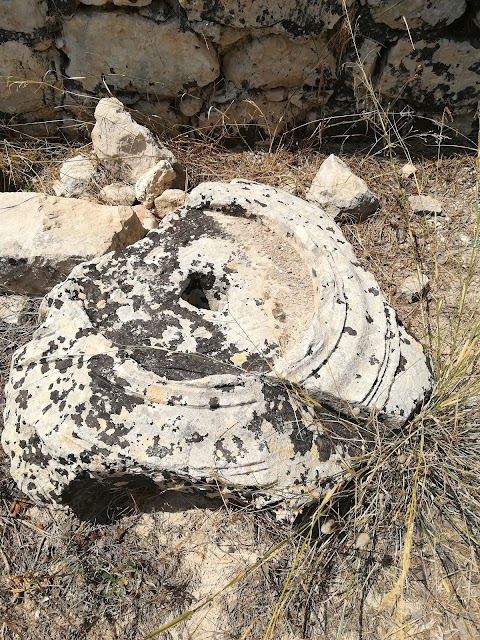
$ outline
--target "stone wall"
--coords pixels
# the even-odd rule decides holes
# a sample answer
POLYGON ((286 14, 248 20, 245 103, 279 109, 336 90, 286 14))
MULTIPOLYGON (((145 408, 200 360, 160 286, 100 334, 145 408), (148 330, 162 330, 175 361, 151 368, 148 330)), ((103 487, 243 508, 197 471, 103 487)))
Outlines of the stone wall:
POLYGON ((157 117, 165 126, 186 125, 204 129, 256 122, 271 134, 309 121, 325 128, 355 113, 369 113, 373 103, 364 83, 371 83, 385 108, 397 113, 404 126, 410 127, 414 114, 444 121, 466 133, 474 132, 480 85, 480 0, 260 0, 0 0, 0 116, 9 126, 21 130, 22 123, 43 122, 38 133, 54 133, 59 127, 72 134, 78 122, 93 122, 93 110, 100 96, 114 95, 130 107, 146 115, 157 117))

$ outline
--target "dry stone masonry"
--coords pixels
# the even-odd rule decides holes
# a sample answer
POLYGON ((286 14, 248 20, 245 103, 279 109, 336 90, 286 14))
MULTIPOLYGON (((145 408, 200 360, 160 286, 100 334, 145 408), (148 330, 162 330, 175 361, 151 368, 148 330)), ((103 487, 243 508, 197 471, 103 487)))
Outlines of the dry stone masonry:
POLYGON ((162 488, 175 487, 226 490, 261 506, 277 507, 279 515, 291 519, 299 509, 321 497, 328 482, 342 471, 342 460, 355 453, 358 435, 344 426, 351 420, 366 421, 373 412, 389 427, 400 427, 426 398, 432 387, 432 375, 421 345, 401 327, 372 275, 362 268, 338 226, 321 208, 275 188, 240 180, 228 184, 204 183, 190 192, 184 205, 164 218, 162 226, 122 252, 113 252, 80 265, 45 297, 42 310, 43 322, 31 341, 14 354, 8 386, 2 443, 11 460, 11 472, 21 489, 34 499, 64 505, 75 505, 89 483, 121 487, 136 479, 162 488))
POLYGON ((479 10, 476 0, 253 0, 66 0, 0 0, 0 114, 7 123, 24 131, 22 124, 45 120, 44 132, 64 127, 66 134, 75 131, 74 122, 90 122, 98 98, 113 95, 141 113, 155 118, 166 127, 189 125, 200 129, 255 124, 277 133, 288 126, 311 122, 320 127, 331 125, 330 117, 372 111, 358 62, 362 60, 366 76, 386 108, 405 114, 447 119, 449 125, 469 134, 474 127, 480 83, 479 10), (352 44, 346 10, 356 34, 356 48, 352 44))

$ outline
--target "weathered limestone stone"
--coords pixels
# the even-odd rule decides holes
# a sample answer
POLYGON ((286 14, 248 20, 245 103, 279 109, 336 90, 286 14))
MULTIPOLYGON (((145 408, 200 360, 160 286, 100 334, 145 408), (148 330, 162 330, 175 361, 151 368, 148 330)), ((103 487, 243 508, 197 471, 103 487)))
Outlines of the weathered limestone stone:
POLYGON ((409 39, 406 35, 404 40, 399 40, 391 49, 388 55, 385 68, 380 78, 378 88, 381 94, 390 99, 398 99, 400 86, 402 98, 410 99, 420 104, 425 104, 424 110, 433 105, 437 111, 446 106, 458 109, 464 106, 472 106, 472 98, 480 93, 480 77, 478 70, 480 63, 480 50, 469 42, 451 41, 443 38, 430 41, 420 40, 415 42, 415 50, 413 50, 409 39))
POLYGON ((99 193, 100 199, 107 204, 128 206, 133 204, 136 199, 134 186, 122 183, 113 183, 103 187, 99 193))
POLYGON ((278 505, 291 519, 296 510, 320 498, 330 478, 340 472, 342 459, 355 450, 357 436, 340 425, 339 415, 363 421, 376 409, 379 419, 400 426, 423 401, 433 385, 428 363, 420 345, 401 328, 372 275, 361 267, 339 228, 319 207, 271 187, 243 180, 228 184, 206 183, 191 191, 185 206, 165 219, 163 225, 123 253, 111 254, 76 267, 67 279, 45 298, 44 321, 31 341, 15 352, 6 393, 5 426, 1 441, 10 458, 12 477, 32 499, 66 505, 78 504, 87 483, 124 486, 134 479, 166 488, 181 483, 201 489, 224 487, 262 507, 278 505), (307 397, 321 405, 315 416, 307 397))
POLYGON ((80 154, 68 159, 61 165, 59 174, 60 178, 54 187, 56 196, 74 197, 78 197, 88 189, 92 182, 97 170, 96 163, 89 157, 83 154, 80 154))
POLYGON ((32 2, 32 0, 0 0, 0 30, 30 33, 39 28, 45 26, 46 22, 48 5, 46 0, 32 2))
POLYGON ((35 53, 25 44, 15 41, 8 41, 0 44, 0 112, 11 114, 24 113, 31 113, 43 109, 45 105, 44 99, 45 89, 43 83, 49 68, 48 60, 40 53, 35 53))
POLYGON ((428 277, 421 273, 419 274, 412 274, 403 280, 399 290, 399 298, 409 303, 417 302, 429 289, 429 281, 428 277))
POLYGON ((235 101, 229 104, 216 107, 209 107, 207 111, 200 114, 198 123, 199 129, 219 128, 230 127, 234 129, 252 124, 258 125, 271 132, 280 133, 295 120, 295 117, 302 113, 301 109, 293 104, 291 100, 285 100, 281 102, 271 102, 265 96, 260 94, 247 99, 235 101))
POLYGON ((64 24, 65 49, 70 61, 67 67, 67 76, 77 78, 87 90, 92 91, 101 83, 103 75, 107 83, 116 89, 135 91, 141 94, 171 97, 179 95, 192 86, 204 87, 219 76, 219 65, 216 53, 212 46, 208 47, 198 35, 190 31, 181 29, 178 19, 174 18, 159 24, 137 14, 118 12, 79 12, 64 24))
POLYGON ((35 295, 44 294, 65 277, 75 265, 114 250, 120 250, 142 238, 145 232, 133 210, 128 207, 111 207, 75 199, 55 197, 37 193, 14 192, 0 194, 0 283, 15 292, 35 295))
POLYGON ((407 23, 409 29, 415 29, 435 26, 441 23, 448 25, 465 13, 466 9, 466 0, 455 2, 448 0, 434 0, 430 2, 423 0, 362 0, 362 5, 367 5, 374 20, 395 29, 407 30, 407 23))
POLYGON ((94 153, 110 171, 113 175, 133 184, 160 161, 165 160, 173 166, 177 166, 178 164, 173 154, 167 149, 159 144, 151 132, 145 127, 136 123, 120 101, 114 98, 107 98, 100 100, 95 110, 95 116, 96 122, 91 135, 94 153))
POLYGON ((440 201, 430 196, 422 195, 418 196, 409 196, 408 199, 411 208, 414 213, 419 214, 431 215, 438 214, 442 214, 442 206, 440 201))
POLYGON ((378 199, 370 190, 364 180, 355 175, 342 160, 332 153, 322 164, 315 177, 307 194, 307 199, 316 202, 336 221, 356 222, 364 219, 376 211, 379 205, 378 199))
POLYGON ((172 185, 176 177, 176 173, 169 162, 165 160, 161 160, 139 178, 135 185, 135 191, 136 199, 149 208, 153 207, 155 198, 172 185))
POLYGON ((202 99, 195 96, 189 95, 184 95, 181 100, 179 105, 180 110, 185 116, 190 117, 195 115, 201 110, 202 104, 202 99))
POLYGON ((167 215, 184 204, 186 197, 185 191, 178 189, 168 189, 155 199, 155 214, 159 219, 163 219, 167 215))
POLYGON ((332 78, 336 77, 336 62, 334 56, 329 51, 326 37, 322 35, 298 39, 293 41, 282 35, 271 35, 261 38, 257 38, 243 42, 226 53, 223 60, 223 71, 226 79, 231 81, 237 88, 262 88, 267 89, 279 87, 317 86, 321 78, 322 87, 328 86, 332 78))
MULTIPOLYGON (((247 2, 240 2, 236 0, 221 0, 214 2, 207 0, 179 0, 181 6, 186 10, 188 19, 192 21, 207 21, 245 29, 255 27, 270 27, 282 23, 287 30, 291 29, 294 35, 299 35, 310 26, 315 25, 317 32, 332 28, 344 14, 341 0, 333 0, 318 2, 312 2, 312 0, 251 0, 247 2)), ((352 0, 345 0, 347 8, 353 4, 352 0)))
POLYGON ((402 167, 400 171, 402 177, 406 179, 407 179, 414 176, 417 172, 417 167, 411 163, 409 162, 402 166, 402 167))

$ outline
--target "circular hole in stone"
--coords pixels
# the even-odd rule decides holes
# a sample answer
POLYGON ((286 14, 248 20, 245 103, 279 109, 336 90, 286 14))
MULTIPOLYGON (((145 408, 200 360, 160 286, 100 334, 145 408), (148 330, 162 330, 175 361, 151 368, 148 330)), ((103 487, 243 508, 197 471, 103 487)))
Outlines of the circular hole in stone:
POLYGON ((188 275, 183 285, 180 297, 188 303, 189 305, 198 309, 217 311, 222 307, 226 297, 226 283, 218 281, 213 273, 207 273, 193 272, 188 275))

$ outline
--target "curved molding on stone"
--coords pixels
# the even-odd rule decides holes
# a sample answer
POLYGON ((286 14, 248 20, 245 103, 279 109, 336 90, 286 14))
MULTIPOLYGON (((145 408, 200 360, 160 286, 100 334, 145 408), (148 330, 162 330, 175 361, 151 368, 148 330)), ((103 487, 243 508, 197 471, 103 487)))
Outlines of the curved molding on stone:
POLYGON ((113 253, 79 266, 44 299, 43 321, 32 340, 14 354, 8 386, 2 444, 10 456, 12 475, 22 490, 35 499, 71 505, 72 488, 83 477, 121 484, 127 474, 147 477, 163 488, 180 483, 200 488, 226 487, 262 506, 282 502, 289 515, 321 496, 326 481, 342 471, 342 458, 350 454, 349 434, 339 421, 321 422, 313 409, 314 402, 326 403, 334 415, 366 417, 375 409, 382 418, 401 425, 425 398, 433 383, 428 362, 419 344, 400 327, 373 277, 360 266, 339 228, 319 207, 271 187, 243 180, 228 184, 206 183, 193 190, 184 206, 166 217, 162 226, 122 253, 113 253))

